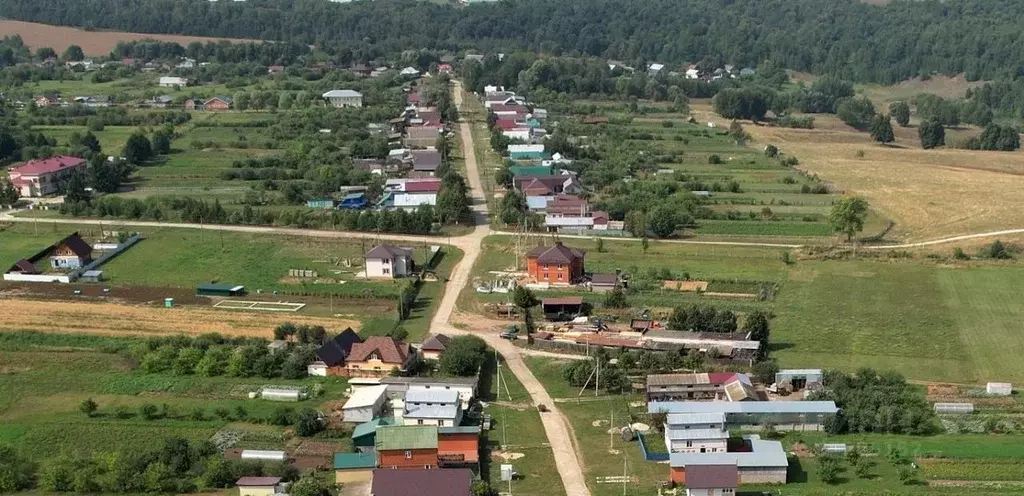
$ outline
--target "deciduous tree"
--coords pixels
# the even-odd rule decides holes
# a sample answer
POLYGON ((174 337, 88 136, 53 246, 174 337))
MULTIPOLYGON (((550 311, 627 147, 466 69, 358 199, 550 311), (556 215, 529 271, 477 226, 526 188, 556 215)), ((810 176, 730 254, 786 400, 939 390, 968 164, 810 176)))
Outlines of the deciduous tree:
POLYGON ((868 210, 868 204, 865 199, 857 197, 848 197, 840 200, 833 205, 830 212, 829 219, 831 225, 836 232, 840 232, 847 235, 847 241, 851 241, 855 234, 863 230, 864 223, 868 210))
POLYGON ((910 109, 909 104, 905 101, 898 101, 890 104, 889 110, 892 116, 901 127, 906 127, 909 125, 910 117, 910 109))

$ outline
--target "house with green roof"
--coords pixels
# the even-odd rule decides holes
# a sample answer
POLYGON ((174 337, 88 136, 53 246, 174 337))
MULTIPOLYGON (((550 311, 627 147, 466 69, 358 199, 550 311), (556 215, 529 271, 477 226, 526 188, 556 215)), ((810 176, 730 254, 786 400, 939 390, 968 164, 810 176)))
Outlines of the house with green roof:
POLYGON ((352 436, 353 444, 356 449, 362 451, 371 451, 375 448, 376 434, 377 428, 381 426, 388 426, 394 424, 394 419, 390 417, 379 417, 370 421, 359 424, 354 428, 352 436))
POLYGON ((376 436, 375 443, 378 455, 379 467, 384 468, 398 469, 405 468, 418 468, 429 469, 438 468, 438 427, 433 425, 381 426, 376 429, 376 436))
POLYGON ((365 453, 361 452, 349 453, 340 452, 334 454, 333 461, 333 466, 335 473, 335 482, 338 484, 369 481, 372 479, 372 472, 377 466, 377 454, 371 451, 365 453))
POLYGON ((536 165, 519 165, 515 166, 510 166, 509 171, 515 176, 546 176, 553 175, 552 166, 536 165))

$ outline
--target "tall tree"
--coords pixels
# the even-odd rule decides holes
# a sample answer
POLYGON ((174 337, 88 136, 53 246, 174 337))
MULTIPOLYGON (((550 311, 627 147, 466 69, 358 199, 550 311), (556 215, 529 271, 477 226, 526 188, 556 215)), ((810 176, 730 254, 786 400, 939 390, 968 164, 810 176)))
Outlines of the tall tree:
POLYGON ((0 178, 0 205, 8 206, 16 203, 20 197, 20 191, 13 185, 11 181, 6 178, 0 178))
POLYGON ((901 127, 906 127, 909 125, 910 117, 910 109, 909 104, 905 101, 898 101, 890 104, 889 110, 892 116, 901 127))
POLYGON ((677 213, 677 208, 667 204, 663 204, 652 210, 648 218, 647 224, 653 234, 661 238, 665 238, 670 236, 675 233, 678 223, 679 217, 677 213))
POLYGON ((833 205, 830 212, 829 219, 831 225, 836 232, 840 232, 847 235, 847 241, 851 241, 855 234, 863 230, 864 223, 868 210, 868 204, 865 199, 857 197, 848 197, 840 200, 833 205))
POLYGON ((83 51, 81 47, 77 45, 69 45, 66 49, 63 54, 63 59, 67 61, 80 61, 84 60, 85 56, 83 51))
POLYGON ((886 144, 893 142, 895 138, 889 115, 879 114, 873 120, 870 131, 871 138, 879 143, 886 144))
POLYGON ((936 147, 945 145, 945 133, 944 128, 941 122, 928 120, 924 120, 919 124, 918 133, 923 149, 931 149, 936 147))
POLYGON ((437 197, 436 205, 439 218, 444 223, 459 223, 471 221, 470 199, 468 195, 468 189, 464 179, 460 175, 451 170, 443 179, 437 197))
POLYGON ((122 153, 123 157, 131 164, 138 164, 150 160, 153 155, 152 145, 149 139, 144 135, 140 133, 134 133, 127 140, 122 153))

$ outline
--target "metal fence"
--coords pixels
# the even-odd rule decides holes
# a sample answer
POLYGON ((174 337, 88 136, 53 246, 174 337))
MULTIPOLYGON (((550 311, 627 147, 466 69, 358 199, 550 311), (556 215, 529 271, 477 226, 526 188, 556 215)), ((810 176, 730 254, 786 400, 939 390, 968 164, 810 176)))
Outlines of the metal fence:
POLYGON ((637 432, 637 436, 642 454, 647 461, 665 461, 669 460, 669 452, 651 452, 647 450, 645 437, 643 433, 637 432))

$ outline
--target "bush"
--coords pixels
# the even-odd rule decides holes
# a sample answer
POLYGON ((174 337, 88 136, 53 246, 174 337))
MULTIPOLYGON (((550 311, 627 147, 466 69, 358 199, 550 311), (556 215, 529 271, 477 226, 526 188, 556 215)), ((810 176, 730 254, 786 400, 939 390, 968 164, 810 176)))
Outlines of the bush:
POLYGON ((716 154, 713 154, 708 157, 708 163, 714 165, 718 165, 723 163, 723 162, 720 156, 716 154))
POLYGON ((1012 258, 1006 249, 1004 245, 1000 240, 996 240, 984 250, 984 255, 989 258, 996 259, 1008 259, 1012 258))
POLYGON ((148 404, 143 404, 140 408, 140 415, 146 420, 152 420, 158 417, 158 408, 156 405, 147 403, 148 404))
POLYGON ((961 247, 957 247, 953 249, 953 257, 958 260, 969 260, 970 258, 964 251, 961 247))
POLYGON ((89 397, 80 404, 79 409, 82 413, 85 413, 88 417, 92 417, 98 408, 98 404, 89 397))
POLYGON ((201 408, 194 408, 190 413, 190 418, 195 421, 201 421, 206 420, 205 409, 201 408))

